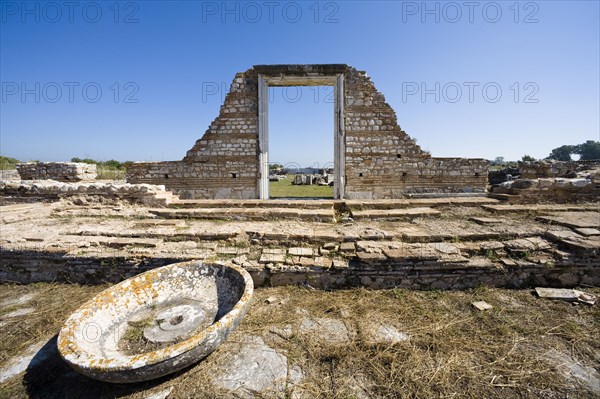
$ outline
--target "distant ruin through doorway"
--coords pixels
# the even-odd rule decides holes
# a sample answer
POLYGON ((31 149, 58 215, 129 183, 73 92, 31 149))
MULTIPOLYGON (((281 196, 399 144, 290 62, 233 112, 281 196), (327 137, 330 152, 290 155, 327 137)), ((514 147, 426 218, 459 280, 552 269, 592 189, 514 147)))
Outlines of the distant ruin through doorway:
POLYGON ((269 198, 278 200, 301 199, 333 199, 334 115, 334 86, 269 86, 269 198))
POLYGON ((268 122, 269 86, 333 86, 334 96, 334 186, 334 199, 342 199, 344 191, 344 156, 345 152, 344 141, 344 126, 343 115, 344 93, 344 74, 345 66, 341 68, 333 67, 319 74, 299 75, 282 73, 272 66, 266 66, 266 68, 258 68, 258 131, 259 169, 260 178, 259 185, 259 199, 269 199, 269 127, 268 122))

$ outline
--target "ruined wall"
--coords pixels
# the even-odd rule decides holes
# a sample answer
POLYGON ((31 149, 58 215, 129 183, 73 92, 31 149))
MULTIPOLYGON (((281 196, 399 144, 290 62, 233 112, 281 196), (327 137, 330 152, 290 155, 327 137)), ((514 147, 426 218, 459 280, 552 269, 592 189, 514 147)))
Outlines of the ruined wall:
POLYGON ((258 112, 257 73, 251 69, 243 73, 237 74, 221 108, 219 116, 213 121, 201 139, 197 140, 182 161, 150 163, 135 163, 127 165, 126 180, 131 183, 144 183, 164 185, 184 199, 202 199, 219 198, 250 199, 259 197, 257 183, 259 174, 257 138, 258 132, 258 112))
MULTIPOLYGON (((487 184, 487 161, 480 159, 448 158, 432 158, 429 153, 423 151, 399 126, 394 110, 386 103, 383 95, 377 91, 366 73, 343 65, 345 81, 344 85, 345 163, 345 199, 372 199, 399 198, 412 193, 439 193, 484 192, 487 184)), ((223 198, 242 199, 259 198, 258 183, 259 173, 258 124, 258 74, 254 68, 237 74, 218 116, 203 135, 181 161, 153 163, 135 163, 127 166, 127 181, 131 183, 163 184, 182 198, 223 198)), ((308 66, 300 65, 288 65, 276 69, 296 74, 305 70, 307 75, 314 76, 316 71, 327 71, 327 65, 308 66)))
POLYGON ((399 126, 395 112, 390 105, 386 103, 383 95, 377 91, 371 80, 364 72, 349 67, 345 77, 346 182, 345 197, 351 199, 365 198, 369 199, 398 198, 409 193, 430 193, 485 192, 487 181, 488 162, 482 159, 448 158, 432 158, 430 154, 422 150, 399 126))
POLYGON ((22 180, 45 180, 49 179, 66 182, 71 181, 94 180, 97 175, 96 165, 92 164, 69 162, 33 162, 29 163, 21 163, 16 165, 17 170, 22 180))
POLYGON ((105 204, 123 201, 157 207, 167 206, 173 199, 173 195, 160 185, 134 184, 110 182, 61 182, 45 180, 36 181, 26 180, 20 181, 9 182, 0 181, 0 195, 5 200, 16 202, 33 202, 41 200, 48 201, 55 201, 61 199, 69 199, 79 205, 89 204, 97 202, 105 204))
MULTIPOLYGON (((519 170, 521 178, 526 178, 530 179, 537 178, 560 177, 564 177, 569 174, 575 172, 578 168, 578 163, 574 161, 549 161, 541 160, 543 161, 521 162, 519 164, 519 170)), ((573 175, 568 177, 574 177, 573 175)))

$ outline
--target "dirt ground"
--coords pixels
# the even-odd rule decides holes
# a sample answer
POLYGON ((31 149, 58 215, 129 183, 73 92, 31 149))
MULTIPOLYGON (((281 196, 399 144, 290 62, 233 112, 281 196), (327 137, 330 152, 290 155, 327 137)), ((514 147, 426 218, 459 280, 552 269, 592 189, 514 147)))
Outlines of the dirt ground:
MULTIPOLYGON (((59 398, 95 397, 102 398, 122 397, 131 398, 161 397, 180 398, 256 397, 261 398, 590 398, 600 396, 600 310, 597 304, 593 306, 541 299, 531 290, 516 290, 481 288, 465 291, 354 290, 322 291, 290 286, 256 290, 251 308, 240 326, 220 348, 198 364, 171 376, 147 383, 123 385, 98 382, 82 376, 65 365, 56 352, 55 337, 65 319, 80 305, 106 287, 40 283, 27 285, 0 285, 0 317, 3 333, 0 342, 0 398, 40 397, 59 398), (493 306, 492 310, 478 311, 470 304, 474 301, 485 301, 493 306), (248 341, 269 352, 269 357, 249 351, 248 341), (15 365, 15 357, 29 354, 34 357, 21 362, 23 373, 15 365), (247 385, 231 382, 232 375, 248 379, 247 385), (17 317, 6 316, 20 308, 23 314, 17 317), (248 370, 246 376, 235 374, 236 370, 248 370), (9 368, 15 375, 7 378, 9 368), (259 377, 263 384, 256 388, 259 377)), ((599 295, 600 289, 582 287, 584 291, 599 295)))

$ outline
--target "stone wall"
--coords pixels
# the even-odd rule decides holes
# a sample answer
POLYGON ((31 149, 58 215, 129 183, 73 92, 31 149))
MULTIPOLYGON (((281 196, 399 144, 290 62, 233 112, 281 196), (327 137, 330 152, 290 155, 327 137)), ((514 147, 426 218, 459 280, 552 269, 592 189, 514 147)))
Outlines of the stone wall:
MULTIPOLYGON (((390 262, 383 264, 373 264, 357 262, 341 268, 306 267, 274 268, 246 268, 251 275, 256 287, 267 287, 287 285, 309 285, 316 288, 327 289, 354 287, 367 287, 373 289, 405 288, 410 289, 467 289, 485 285, 489 286, 517 288, 540 286, 565 287, 574 287, 582 285, 597 286, 600 282, 599 264, 596 257, 585 260, 570 261, 551 266, 531 263, 512 267, 491 267, 485 263, 479 266, 439 262, 390 262)), ((7 249, 0 247, 0 280, 26 284, 38 282, 62 282, 92 284, 111 282, 115 283, 143 272, 173 263, 195 259, 188 256, 128 256, 116 249, 109 251, 103 250, 94 255, 78 255, 76 246, 72 251, 53 250, 7 249)))
POLYGON ((578 167, 578 163, 574 161, 551 161, 541 160, 543 161, 520 162, 519 167, 520 177, 529 179, 555 177, 564 177, 567 175, 576 171, 578 167))
POLYGON ((116 183, 97 182, 91 183, 71 183, 52 181, 41 181, 34 181, 0 182, 0 196, 5 198, 9 197, 27 202, 28 199, 37 200, 53 201, 65 198, 70 199, 80 204, 95 202, 107 203, 121 201, 138 204, 161 207, 169 205, 173 199, 173 194, 160 185, 116 183))
MULTIPOLYGON (((400 198, 408 194, 422 193, 486 192, 488 165, 484 159, 445 158, 432 158, 430 154, 424 151, 400 128, 394 111, 364 72, 344 65, 345 179, 346 183, 344 197, 350 199, 377 199, 400 198)), ((242 199, 259 198, 258 185, 259 171, 258 114, 258 72, 253 68, 237 74, 218 116, 211 124, 209 128, 181 161, 153 163, 135 163, 127 166, 127 182, 138 183, 163 184, 182 198, 225 198, 242 199)), ((305 71, 307 76, 314 77, 329 70, 326 65, 286 65, 273 67, 273 71, 298 75, 305 71)), ((269 70, 268 66, 261 66, 262 71, 269 70)))
POLYGON ((17 170, 13 169, 11 170, 0 170, 0 181, 20 181, 21 179, 19 174, 17 170))
POLYGON ((84 163, 64 162, 32 162, 30 163, 21 163, 16 165, 17 170, 22 180, 46 180, 50 179, 60 181, 73 181, 92 180, 96 179, 97 175, 96 165, 84 163))
POLYGON ((398 198, 408 193, 461 192, 485 192, 487 181, 488 162, 482 159, 446 158, 432 158, 430 154, 422 150, 399 126, 395 112, 390 105, 386 103, 383 95, 377 91, 371 80, 364 72, 349 67, 345 78, 346 181, 346 198, 365 198, 369 199, 398 198))

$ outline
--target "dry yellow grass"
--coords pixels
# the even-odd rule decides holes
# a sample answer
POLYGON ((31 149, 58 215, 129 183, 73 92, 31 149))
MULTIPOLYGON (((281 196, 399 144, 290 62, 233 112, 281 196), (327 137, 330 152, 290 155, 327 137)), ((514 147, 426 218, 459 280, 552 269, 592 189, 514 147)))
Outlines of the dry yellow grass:
MULTIPOLYGON (((187 370, 153 382, 131 385, 114 385, 93 381, 74 373, 57 359, 51 359, 44 365, 0 386, 1 397, 69 397, 92 396, 141 398, 167 387, 173 387, 172 398, 202 398, 231 397, 230 393, 217 391, 208 384, 210 375, 245 335, 260 335, 268 345, 287 356, 290 363, 303 369, 306 378, 294 389, 303 391, 304 397, 327 398, 359 398, 361 392, 375 398, 592 398, 591 392, 564 373, 559 362, 545 355, 553 350, 597 370, 600 351, 600 311, 598 306, 578 305, 539 299, 529 290, 511 290, 484 288, 455 292, 394 290, 376 291, 357 289, 328 292, 306 290, 295 286, 257 290, 249 313, 227 343, 206 359, 187 370), (298 326, 303 317, 341 319, 351 333, 351 340, 341 345, 324 342, 311 334, 294 333, 288 340, 270 332, 273 327, 298 326), (409 339, 394 345, 370 344, 367 333, 372 326, 382 322, 390 324, 409 335, 409 339), (474 300, 483 300, 495 306, 491 311, 479 312, 470 305, 474 300), (269 305, 264 301, 271 295, 284 300, 285 304, 269 305)), ((74 285, 38 284, 30 287, 0 286, 0 298, 12 296, 17 292, 38 292, 35 305, 37 312, 22 318, 18 324, 11 324, 0 344, 1 363, 33 342, 56 334, 69 313, 103 287, 82 287, 74 285)), ((600 289, 585 289, 599 295, 600 289)))

